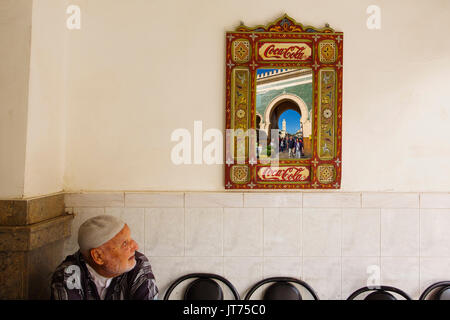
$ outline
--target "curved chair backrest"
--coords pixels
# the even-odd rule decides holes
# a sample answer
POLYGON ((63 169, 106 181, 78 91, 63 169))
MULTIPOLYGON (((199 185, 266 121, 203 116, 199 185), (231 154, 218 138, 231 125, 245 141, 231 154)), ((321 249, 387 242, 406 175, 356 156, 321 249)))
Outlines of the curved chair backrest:
POLYGON ((450 300, 450 281, 443 281, 432 284, 427 288, 426 288, 419 298, 419 300, 450 300))
POLYGON ((298 284, 306 289, 312 296, 315 300, 319 300, 317 295, 311 287, 305 282, 301 280, 295 278, 287 277, 273 277, 264 279, 256 283, 249 291, 243 300, 250 300, 251 297, 256 290, 267 283, 273 283, 265 289, 263 296, 263 300, 302 300, 303 298, 300 292, 297 287, 292 284, 298 284))
POLYGON ((372 291, 372 292, 365 297, 364 300, 397 300, 394 295, 393 296, 390 292, 398 294, 407 300, 411 300, 411 297, 403 291, 397 288, 388 286, 379 286, 375 287, 364 287, 357 290, 350 295, 346 300, 353 300, 362 293, 372 291))
POLYGON ((187 285, 184 295, 184 300, 223 300, 224 297, 222 289, 217 280, 225 284, 229 288, 233 295, 236 301, 241 299, 236 289, 228 280, 221 276, 216 274, 202 273, 192 273, 183 276, 174 281, 167 290, 164 296, 164 300, 169 300, 170 295, 175 288, 181 283, 189 279, 196 279, 187 285))

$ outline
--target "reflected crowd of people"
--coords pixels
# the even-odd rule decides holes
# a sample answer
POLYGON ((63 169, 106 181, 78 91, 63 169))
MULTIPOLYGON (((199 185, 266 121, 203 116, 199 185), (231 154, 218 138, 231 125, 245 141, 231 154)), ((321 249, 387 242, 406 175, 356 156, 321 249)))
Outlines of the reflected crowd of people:
POLYGON ((271 156, 272 152, 278 149, 278 158, 301 158, 305 156, 303 138, 301 137, 290 135, 286 135, 282 137, 280 135, 278 138, 278 146, 276 146, 276 140, 271 142, 268 149, 265 148, 264 149, 258 138, 257 145, 257 156, 259 159, 261 155, 266 156, 271 156))
POLYGON ((288 135, 286 135, 283 137, 279 136, 279 151, 282 155, 283 153, 287 153, 288 158, 300 158, 305 155, 304 154, 304 148, 303 139, 300 137, 288 135))

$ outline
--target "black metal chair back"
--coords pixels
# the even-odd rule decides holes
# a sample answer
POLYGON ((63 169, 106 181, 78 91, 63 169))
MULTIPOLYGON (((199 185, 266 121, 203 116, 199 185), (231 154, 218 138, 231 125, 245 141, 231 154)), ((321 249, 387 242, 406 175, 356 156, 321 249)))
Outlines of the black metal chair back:
POLYGON ((190 283, 185 292, 184 300, 223 300, 223 292, 221 288, 217 282, 211 279, 199 278, 190 283))
POLYGON ((427 288, 426 288, 419 298, 419 300, 450 300, 450 281, 443 281, 432 284, 427 288))
POLYGON ((389 286, 378 286, 376 287, 364 287, 357 290, 350 295, 346 300, 354 300, 355 298, 363 293, 373 291, 365 297, 364 300, 398 300, 391 292, 398 294, 407 300, 411 300, 411 298, 408 294, 401 290, 397 288, 389 286))
POLYGON ((272 277, 270 278, 264 279, 256 283, 249 291, 245 296, 244 300, 249 300, 256 290, 267 283, 273 283, 265 289, 263 296, 263 300, 304 300, 300 292, 297 287, 292 284, 297 284, 305 288, 311 295, 315 300, 319 300, 318 296, 312 288, 305 282, 301 280, 295 278, 287 277, 272 277))
POLYGON ((224 298, 223 290, 217 281, 224 283, 230 290, 235 300, 240 300, 240 296, 236 289, 228 280, 221 276, 216 274, 202 273, 192 273, 183 276, 175 280, 168 288, 164 296, 164 300, 169 300, 170 295, 177 286, 188 279, 196 279, 187 285, 184 295, 184 300, 223 300, 224 298))

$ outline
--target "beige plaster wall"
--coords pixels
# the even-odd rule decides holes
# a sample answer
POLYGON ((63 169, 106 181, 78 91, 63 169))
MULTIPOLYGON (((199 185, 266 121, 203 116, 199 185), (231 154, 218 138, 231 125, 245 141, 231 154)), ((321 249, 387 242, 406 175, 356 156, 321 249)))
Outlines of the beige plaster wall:
POLYGON ((41 0, 34 0, 33 5, 32 26, 32 39, 29 88, 27 137, 26 154, 25 182, 24 191, 25 196, 32 196, 43 195, 61 191, 63 187, 65 140, 65 74, 67 39, 66 20, 68 16, 66 13, 67 1, 41 0))
POLYGON ((65 127, 64 101, 65 93, 65 73, 67 40, 66 31, 66 13, 67 1, 42 0, 8 1, 0 2, 0 55, 1 61, 0 84, 2 89, 0 93, 0 198, 15 198, 30 197, 62 191, 63 186, 65 127))
POLYGON ((203 129, 213 128, 224 129, 224 57, 225 31, 234 29, 241 20, 251 26, 271 21, 286 13, 305 24, 323 26, 327 21, 334 29, 345 32, 343 130, 343 191, 450 191, 449 143, 448 122, 450 113, 448 84, 450 43, 443 34, 450 28, 449 1, 298 1, 127 1, 85 0, 73 2, 80 5, 82 12, 81 30, 69 34, 70 62, 68 68, 67 157, 64 183, 66 190, 200 190, 211 191, 223 189, 223 165, 173 165, 170 160, 170 152, 175 143, 170 141, 170 133, 177 128, 186 128, 193 132, 193 121, 203 120, 203 129), (381 7, 381 30, 369 30, 366 26, 367 17, 366 8, 373 3, 381 7))
POLYGON ((170 160, 170 152, 175 143, 170 141, 170 135, 177 127, 193 131, 194 120, 203 120, 203 130, 210 128, 224 129, 224 32, 237 26, 241 20, 250 25, 266 23, 286 13, 305 24, 321 26, 328 22, 334 29, 345 32, 344 77, 343 159, 342 191, 448 191, 450 186, 449 149, 447 124, 449 116, 447 77, 450 66, 450 42, 442 35, 450 26, 448 1, 435 0, 426 3, 406 1, 320 1, 316 2, 298 1, 138 1, 75 0, 70 3, 80 5, 82 17, 81 30, 68 31, 65 27, 67 1, 3 1, 0 12, 1 22, 2 62, 1 122, 0 197, 7 198, 45 194, 59 191, 102 190, 216 191, 223 189, 223 165, 173 165, 170 160), (382 22, 380 31, 366 29, 367 5, 380 5, 382 22))
POLYGON ((32 2, 27 0, 2 0, 0 4, 0 109, 0 198, 22 198, 24 187, 25 149, 26 136, 28 86, 30 55, 32 2))

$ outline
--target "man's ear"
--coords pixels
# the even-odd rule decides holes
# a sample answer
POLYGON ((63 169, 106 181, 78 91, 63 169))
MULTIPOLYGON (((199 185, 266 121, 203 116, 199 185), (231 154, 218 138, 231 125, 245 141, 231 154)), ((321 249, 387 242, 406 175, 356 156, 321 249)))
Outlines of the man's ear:
POLYGON ((95 248, 90 250, 90 254, 93 261, 98 265, 103 265, 104 263, 104 258, 103 251, 99 248, 95 248))

